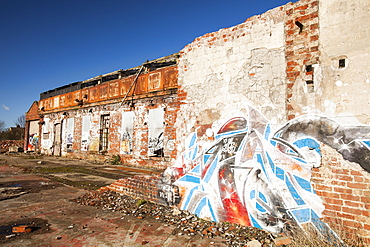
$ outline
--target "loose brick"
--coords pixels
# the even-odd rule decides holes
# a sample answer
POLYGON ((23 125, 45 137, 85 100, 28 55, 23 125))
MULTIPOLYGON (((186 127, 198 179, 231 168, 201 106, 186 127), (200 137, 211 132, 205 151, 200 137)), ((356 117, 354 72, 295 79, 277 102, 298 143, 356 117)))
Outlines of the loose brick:
POLYGON ((274 239, 274 243, 278 246, 283 245, 287 245, 291 244, 291 239, 289 237, 283 236, 284 237, 279 237, 274 239))

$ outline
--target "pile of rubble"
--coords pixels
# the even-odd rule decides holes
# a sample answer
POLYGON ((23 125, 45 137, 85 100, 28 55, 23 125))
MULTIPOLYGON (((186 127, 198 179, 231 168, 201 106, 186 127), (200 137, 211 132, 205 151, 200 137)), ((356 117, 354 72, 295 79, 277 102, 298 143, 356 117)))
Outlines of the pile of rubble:
POLYGON ((125 215, 131 215, 140 219, 150 217, 160 220, 166 224, 176 226, 173 234, 183 235, 185 234, 190 236, 194 235, 198 235, 209 238, 218 237, 225 239, 225 243, 229 246, 249 246, 253 242, 258 244, 252 246, 273 246, 289 244, 291 242, 289 238, 279 235, 272 234, 266 231, 257 228, 222 222, 211 222, 200 218, 186 211, 182 211, 176 208, 156 204, 142 200, 136 200, 128 196, 118 194, 107 189, 106 191, 96 191, 85 194, 74 200, 80 204, 92 206, 106 210, 118 211, 125 215))
POLYGON ((10 148, 14 147, 18 150, 19 149, 23 149, 23 140, 2 140, 4 141, 0 141, 0 153, 2 153, 10 151, 10 148))

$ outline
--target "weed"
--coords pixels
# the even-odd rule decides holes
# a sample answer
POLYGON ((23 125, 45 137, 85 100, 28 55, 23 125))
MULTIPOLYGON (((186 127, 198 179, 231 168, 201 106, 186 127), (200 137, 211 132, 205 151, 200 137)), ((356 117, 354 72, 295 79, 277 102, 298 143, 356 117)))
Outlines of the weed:
POLYGON ((143 199, 139 199, 136 203, 136 204, 138 207, 146 203, 147 203, 147 201, 143 199))
POLYGON ((121 163, 121 157, 118 155, 113 155, 111 159, 110 160, 110 164, 113 165, 120 165, 121 163))

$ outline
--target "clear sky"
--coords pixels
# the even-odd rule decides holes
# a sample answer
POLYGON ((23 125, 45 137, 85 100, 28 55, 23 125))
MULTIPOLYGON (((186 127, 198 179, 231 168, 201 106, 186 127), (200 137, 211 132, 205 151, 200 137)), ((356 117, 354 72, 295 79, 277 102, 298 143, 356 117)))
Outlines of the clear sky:
POLYGON ((201 35, 241 23, 248 18, 289 2, 288 0, 188 0, 182 1, 174 0, 142 1, 111 0, 0 0, 0 120, 5 121, 7 127, 13 126, 16 119, 27 111, 33 102, 39 100, 40 93, 64 85, 121 69, 127 69, 140 65, 147 60, 151 60, 178 52, 186 45, 201 35))

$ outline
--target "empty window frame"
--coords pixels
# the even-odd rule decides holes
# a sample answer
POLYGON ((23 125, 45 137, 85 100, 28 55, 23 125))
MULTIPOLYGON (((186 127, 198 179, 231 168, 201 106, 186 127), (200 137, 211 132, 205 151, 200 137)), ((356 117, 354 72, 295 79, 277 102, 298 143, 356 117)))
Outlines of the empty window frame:
POLYGON ((74 118, 68 118, 66 122, 65 138, 65 142, 68 153, 72 151, 73 142, 74 138, 74 118))
POLYGON ((122 125, 121 134, 120 153, 123 154, 132 154, 133 144, 134 122, 133 124, 134 116, 134 112, 130 111, 126 112, 122 112, 122 125))
POLYGON ((164 109, 162 108, 158 108, 156 109, 150 109, 148 118, 149 120, 149 128, 148 132, 149 137, 148 150, 148 155, 151 157, 163 157, 164 155, 164 147, 163 143, 164 135, 164 109))
POLYGON ((81 150, 84 151, 88 151, 89 149, 89 145, 90 127, 90 117, 88 114, 87 116, 83 116, 82 120, 82 124, 81 141, 81 150))
POLYGON ((101 121, 100 138, 99 151, 104 152, 105 152, 108 150, 108 146, 109 128, 109 124, 110 118, 109 114, 107 115, 102 115, 101 117, 101 121))

